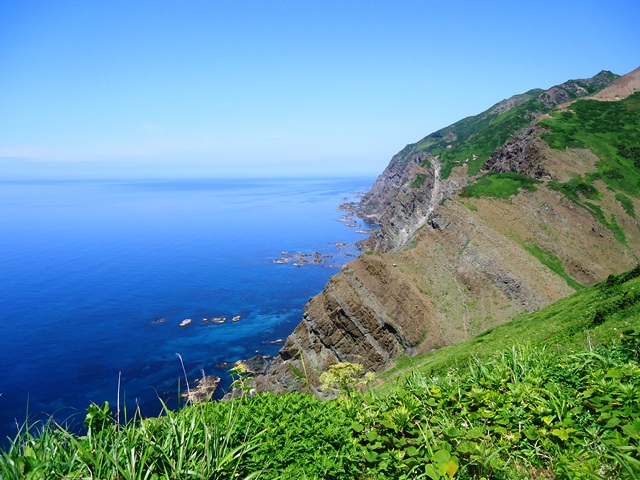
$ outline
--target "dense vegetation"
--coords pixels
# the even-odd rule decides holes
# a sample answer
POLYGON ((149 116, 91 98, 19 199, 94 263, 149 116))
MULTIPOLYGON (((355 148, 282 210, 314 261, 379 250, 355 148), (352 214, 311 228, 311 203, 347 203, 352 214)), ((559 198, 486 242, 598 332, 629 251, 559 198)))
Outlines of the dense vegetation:
POLYGON ((500 113, 495 107, 475 116, 466 118, 450 126, 433 133, 416 144, 412 146, 412 153, 416 152, 425 151, 433 155, 439 155, 443 164, 442 174, 445 179, 449 176, 453 167, 468 162, 470 175, 477 173, 493 151, 511 137, 514 132, 522 128, 532 121, 535 116, 549 110, 536 99, 544 91, 540 90, 532 90, 513 99, 517 106, 505 113, 500 113))
POLYGON ((597 171, 587 174, 584 178, 576 177, 564 183, 548 182, 550 187, 562 193, 573 202, 591 213, 602 225, 611 230, 621 243, 626 243, 625 234, 613 215, 606 216, 599 205, 593 202, 599 200, 602 195, 594 185, 594 181, 602 181, 610 189, 616 192, 615 198, 619 201, 628 216, 635 218, 635 207, 629 196, 640 198, 640 91, 622 100, 614 102, 607 102, 592 100, 578 100, 564 109, 554 112, 550 118, 540 121, 539 125, 548 131, 542 136, 552 148, 560 149, 571 148, 588 148, 598 156, 597 171))
POLYGON ((477 198, 483 197, 506 198, 517 194, 523 189, 530 191, 536 191, 535 185, 542 182, 513 172, 505 172, 503 173, 488 173, 479 178, 473 183, 464 187, 460 190, 459 195, 464 198, 474 197, 477 198))
POLYGON ((622 100, 614 102, 591 100, 577 100, 565 109, 554 112, 551 118, 542 120, 539 125, 549 130, 543 137, 552 148, 563 149, 568 147, 577 148, 587 148, 594 152, 600 160, 597 164, 598 171, 588 176, 584 181, 591 183, 596 180, 602 180, 609 188, 640 199, 640 91, 622 100))
MULTIPOLYGON (((81 436, 53 423, 36 426, 27 425, 0 456, 1 479, 97 478, 147 479, 226 478, 257 478, 380 479, 384 478, 467 479, 576 478, 581 479, 640 478, 640 338, 636 323, 640 315, 640 267, 585 289, 545 309, 496 328, 469 341, 419 357, 403 359, 382 385, 361 394, 357 386, 363 384, 355 365, 341 364, 323 377, 327 387, 340 392, 337 400, 321 401, 304 394, 242 396, 232 401, 198 404, 174 412, 167 409, 160 418, 135 418, 122 424, 116 421, 107 404, 90 406, 85 422, 87 429, 81 436)), ((239 391, 248 391, 242 375, 235 380, 239 391)))
MULTIPOLYGON (((577 148, 588 148, 598 156, 597 170, 582 176, 577 175, 565 182, 549 181, 546 186, 561 193, 578 206, 586 210, 605 227, 610 230, 621 243, 626 244, 626 236, 614 214, 606 215, 598 202, 604 197, 593 182, 600 181, 615 193, 615 197, 629 217, 636 218, 634 203, 629 197, 640 198, 640 91, 622 100, 614 102, 591 100, 578 100, 562 109, 551 112, 550 117, 540 121, 539 125, 546 130, 542 137, 554 149, 577 148)), ((536 181, 523 176, 508 172, 486 174, 460 190, 461 197, 479 197, 486 196, 504 198, 517 194, 521 189, 534 190, 536 181)), ((539 100, 533 99, 504 114, 506 118, 517 113, 519 108, 528 108, 539 100)), ((482 130, 464 145, 474 145, 482 138, 488 138, 482 130)), ((495 124, 509 123, 502 119, 495 124)), ((441 158, 448 158, 446 152, 441 158)))

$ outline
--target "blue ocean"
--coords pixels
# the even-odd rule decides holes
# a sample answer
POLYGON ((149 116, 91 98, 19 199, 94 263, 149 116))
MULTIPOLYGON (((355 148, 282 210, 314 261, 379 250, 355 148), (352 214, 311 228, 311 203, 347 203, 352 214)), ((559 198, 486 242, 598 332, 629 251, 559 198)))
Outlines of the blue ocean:
POLYGON ((296 327, 307 299, 321 291, 329 278, 358 252, 355 243, 365 238, 368 226, 356 218, 356 226, 338 206, 370 188, 373 178, 327 178, 319 179, 269 179, 34 181, 0 182, 0 353, 0 439, 16 433, 16 424, 53 415, 57 421, 81 424, 89 404, 108 401, 115 407, 120 383, 120 400, 130 408, 140 407, 144 415, 158 415, 162 400, 176 406, 180 382, 185 383, 179 353, 191 382, 205 374, 224 378, 218 396, 229 386, 227 364, 258 354, 275 355, 281 346, 276 340, 284 339, 296 327), (293 251, 300 258, 319 258, 321 262, 291 260, 293 251), (211 318, 228 319, 222 324, 211 323, 211 318))

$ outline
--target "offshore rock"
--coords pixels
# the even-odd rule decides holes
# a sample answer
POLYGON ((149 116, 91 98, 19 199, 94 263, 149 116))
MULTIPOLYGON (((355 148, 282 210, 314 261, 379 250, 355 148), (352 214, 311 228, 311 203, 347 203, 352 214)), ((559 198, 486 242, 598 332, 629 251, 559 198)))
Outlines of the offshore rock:
POLYGON ((182 393, 181 396, 186 402, 190 404, 204 403, 211 400, 221 380, 218 376, 204 376, 201 378, 196 379, 196 387, 187 391, 182 393))

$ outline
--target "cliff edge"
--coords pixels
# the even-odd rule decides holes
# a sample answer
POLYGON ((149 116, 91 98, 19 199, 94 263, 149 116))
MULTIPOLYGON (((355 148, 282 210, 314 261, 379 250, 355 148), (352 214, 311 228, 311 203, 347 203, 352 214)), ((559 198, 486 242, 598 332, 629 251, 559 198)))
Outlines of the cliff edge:
POLYGON ((604 71, 589 79, 573 80, 546 90, 535 89, 502 101, 477 116, 464 119, 404 148, 393 159, 360 203, 360 215, 381 227, 368 241, 364 252, 332 278, 323 291, 306 304, 302 320, 263 374, 255 379, 257 390, 291 391, 309 389, 322 396, 318 375, 336 362, 358 362, 371 372, 389 368, 398 356, 409 356, 459 342, 525 312, 539 309, 613 273, 629 270, 640 258, 640 227, 635 214, 640 196, 640 69, 622 77, 604 71))

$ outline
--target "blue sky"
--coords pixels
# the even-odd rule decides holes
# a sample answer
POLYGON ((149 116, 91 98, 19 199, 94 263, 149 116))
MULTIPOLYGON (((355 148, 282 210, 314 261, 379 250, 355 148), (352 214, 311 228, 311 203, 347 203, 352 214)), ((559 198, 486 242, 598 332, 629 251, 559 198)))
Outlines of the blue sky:
POLYGON ((547 88, 567 80, 592 76, 604 69, 623 75, 640 66, 640 2, 634 0, 610 1, 541 1, 535 2, 300 0, 107 0, 58 1, 0 0, 0 176, 147 176, 377 175, 397 151, 435 130, 482 111, 506 97, 537 87, 547 88))

